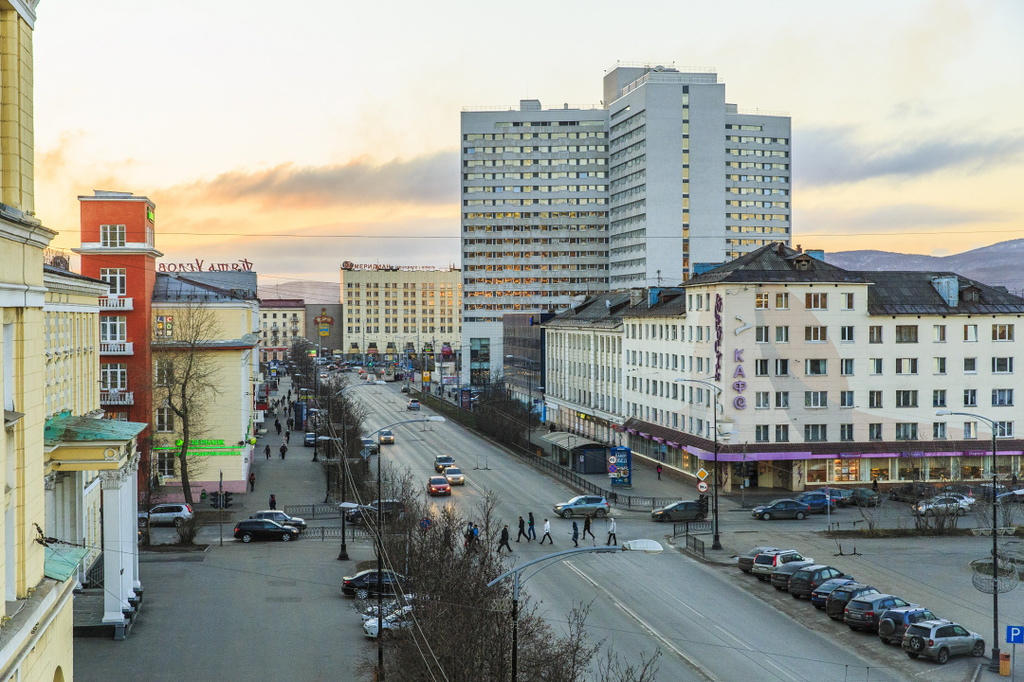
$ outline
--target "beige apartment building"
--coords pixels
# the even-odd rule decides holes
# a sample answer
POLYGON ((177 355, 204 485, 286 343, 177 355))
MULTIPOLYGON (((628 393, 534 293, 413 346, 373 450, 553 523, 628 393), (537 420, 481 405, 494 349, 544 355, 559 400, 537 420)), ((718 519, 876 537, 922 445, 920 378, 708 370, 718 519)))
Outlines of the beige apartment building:
POLYGON ((260 361, 264 363, 275 361, 286 361, 293 343, 304 336, 305 324, 305 302, 301 299, 263 299, 260 306, 261 328, 261 342, 260 361))

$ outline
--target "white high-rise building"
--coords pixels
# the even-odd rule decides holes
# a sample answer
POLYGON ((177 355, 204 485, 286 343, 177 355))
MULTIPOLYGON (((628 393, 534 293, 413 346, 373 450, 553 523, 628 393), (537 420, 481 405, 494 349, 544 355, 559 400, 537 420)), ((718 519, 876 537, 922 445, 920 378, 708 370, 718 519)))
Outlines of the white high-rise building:
POLYGON ((605 74, 603 107, 543 109, 537 100, 522 100, 518 108, 464 109, 461 119, 463 329, 462 338, 462 383, 485 384, 501 371, 503 354, 501 316, 506 313, 561 312, 574 300, 610 289, 679 284, 695 273, 772 242, 790 243, 790 118, 743 112, 725 101, 724 86, 712 71, 684 72, 672 68, 618 64, 605 74))

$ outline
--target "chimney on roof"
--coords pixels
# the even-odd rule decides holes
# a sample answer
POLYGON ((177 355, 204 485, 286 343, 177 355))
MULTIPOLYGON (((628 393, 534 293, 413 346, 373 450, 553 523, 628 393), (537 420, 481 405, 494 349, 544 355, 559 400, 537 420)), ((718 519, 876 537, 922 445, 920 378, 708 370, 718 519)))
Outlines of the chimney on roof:
POLYGON ((795 251, 796 249, 797 253, 801 253, 803 252, 802 247, 799 243, 795 247, 795 251))
POLYGON ((932 285, 949 306, 955 308, 958 306, 959 298, 959 280, 957 276, 953 275, 942 275, 931 279, 932 285))
POLYGON ((630 288, 630 307, 634 307, 638 305, 643 300, 644 294, 644 290, 640 288, 630 288))

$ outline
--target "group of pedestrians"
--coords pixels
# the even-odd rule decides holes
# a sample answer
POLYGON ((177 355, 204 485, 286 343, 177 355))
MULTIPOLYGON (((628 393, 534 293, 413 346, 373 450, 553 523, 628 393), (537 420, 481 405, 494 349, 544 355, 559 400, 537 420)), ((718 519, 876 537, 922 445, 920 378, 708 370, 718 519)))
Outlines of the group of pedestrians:
MULTIPOLYGON (((525 537, 528 543, 537 538, 534 515, 531 511, 526 519, 520 515, 518 519, 518 534, 515 541, 520 542, 525 537)), ((506 524, 502 530, 499 541, 498 552, 501 553, 502 549, 507 549, 511 554, 513 551, 509 543, 510 537, 508 528, 506 524)), ((617 545, 616 522, 613 517, 609 519, 607 530, 608 534, 606 545, 617 545)), ((543 519, 543 534, 540 542, 542 546, 546 539, 550 545, 554 545, 550 532, 551 528, 549 519, 543 519)), ((596 538, 592 529, 592 519, 589 515, 584 517, 583 528, 583 539, 585 540, 588 534, 596 542, 596 538)), ((578 523, 574 520, 572 524, 571 538, 575 547, 579 547, 580 531, 578 523)), ((467 540, 467 545, 471 541, 467 540)))

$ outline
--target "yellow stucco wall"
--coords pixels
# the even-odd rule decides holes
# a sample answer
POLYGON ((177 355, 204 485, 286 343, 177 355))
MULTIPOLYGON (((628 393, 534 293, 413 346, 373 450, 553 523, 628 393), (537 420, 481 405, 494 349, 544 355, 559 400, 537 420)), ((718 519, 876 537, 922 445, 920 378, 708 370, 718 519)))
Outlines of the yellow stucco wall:
POLYGON ((34 179, 33 70, 32 28, 15 10, 0 5, 0 77, 2 84, 0 91, 0 155, 2 159, 2 174, 0 190, 0 201, 26 212, 34 212, 34 179))
MULTIPOLYGON (((73 680, 73 599, 69 599, 56 612, 48 628, 43 631, 39 639, 26 657, 21 667, 21 680, 28 682, 52 682, 56 679, 56 672, 59 668, 66 682, 73 680)), ((71 585, 62 585, 53 589, 72 589, 71 585)))
POLYGON ((82 289, 72 280, 48 274, 44 322, 46 359, 45 368, 45 408, 47 417, 68 410, 75 415, 84 415, 100 409, 98 293, 82 289))

